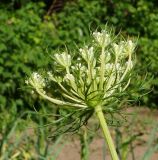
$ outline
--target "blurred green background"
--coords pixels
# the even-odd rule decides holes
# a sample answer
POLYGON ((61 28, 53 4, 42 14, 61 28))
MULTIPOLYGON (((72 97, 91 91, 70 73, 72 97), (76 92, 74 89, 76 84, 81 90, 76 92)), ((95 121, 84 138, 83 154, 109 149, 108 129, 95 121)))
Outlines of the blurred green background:
MULTIPOLYGON (((139 99, 136 105, 145 106, 151 108, 158 108, 158 24, 158 4, 156 0, 74 0, 1 0, 0 3, 0 115, 1 119, 0 126, 1 135, 6 137, 4 142, 1 139, 0 147, 1 149, 0 156, 5 149, 4 143, 6 143, 14 129, 14 125, 16 129, 16 123, 21 123, 23 124, 18 131, 23 130, 23 125, 31 119, 31 123, 41 123, 50 121, 42 118, 39 120, 36 116, 32 117, 24 113, 34 111, 34 107, 45 112, 46 108, 51 108, 51 104, 42 101, 37 95, 33 95, 27 90, 27 86, 25 84, 25 77, 33 71, 49 67, 52 68, 50 55, 56 50, 60 48, 65 48, 65 44, 68 48, 73 49, 77 45, 81 45, 90 39, 89 37, 90 33, 100 27, 104 27, 106 23, 110 26, 113 26, 118 33, 121 29, 122 34, 138 38, 137 53, 137 68, 140 76, 136 77, 141 82, 145 74, 147 74, 147 82, 143 88, 151 93, 148 94, 139 99)), ((4 158, 15 152, 10 149, 8 155, 4 158)), ((44 155, 45 151, 38 151, 39 154, 44 155)), ((27 157, 27 153, 24 153, 25 156, 27 157)))

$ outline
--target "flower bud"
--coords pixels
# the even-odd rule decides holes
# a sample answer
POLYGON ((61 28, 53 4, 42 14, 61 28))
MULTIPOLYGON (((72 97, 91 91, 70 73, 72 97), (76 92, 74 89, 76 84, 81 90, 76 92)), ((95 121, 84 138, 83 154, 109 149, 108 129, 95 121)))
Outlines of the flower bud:
POLYGON ((88 63, 88 62, 92 63, 94 58, 94 50, 93 52, 94 48, 92 47, 88 48, 88 46, 84 47, 86 48, 80 49, 79 50, 81 55, 84 60, 88 63))
POLYGON ((71 56, 66 52, 61 53, 63 54, 55 54, 54 57, 55 61, 60 65, 65 68, 72 66, 71 65, 71 56))
POLYGON ((111 42, 111 35, 106 32, 108 31, 103 30, 100 32, 93 32, 93 36, 95 40, 99 45, 99 46, 104 48, 108 46, 111 42))

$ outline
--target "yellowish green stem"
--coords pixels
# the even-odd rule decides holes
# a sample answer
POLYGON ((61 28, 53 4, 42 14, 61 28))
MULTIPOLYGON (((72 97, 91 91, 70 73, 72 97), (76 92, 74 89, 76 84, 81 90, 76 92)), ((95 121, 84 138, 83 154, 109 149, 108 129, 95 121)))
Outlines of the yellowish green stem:
POLYGON ((99 105, 95 107, 95 111, 100 123, 103 133, 105 139, 108 145, 112 159, 113 160, 119 160, 114 144, 108 128, 106 121, 103 114, 102 109, 100 105, 99 105))

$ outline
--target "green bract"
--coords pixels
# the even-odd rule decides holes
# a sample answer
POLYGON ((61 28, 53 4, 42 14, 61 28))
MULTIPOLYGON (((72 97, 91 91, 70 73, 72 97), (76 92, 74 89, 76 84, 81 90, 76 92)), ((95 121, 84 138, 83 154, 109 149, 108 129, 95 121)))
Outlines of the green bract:
POLYGON ((62 53, 58 53, 54 54, 54 59, 56 68, 55 71, 49 71, 46 77, 41 75, 38 73, 33 73, 29 79, 28 78, 28 83, 44 98, 59 106, 67 106, 83 108, 93 107, 100 105, 105 108, 108 101, 112 99, 114 94, 122 92, 127 88, 130 82, 130 73, 133 67, 133 54, 136 44, 131 40, 123 41, 119 36, 113 37, 112 33, 105 30, 100 31, 102 32, 97 32, 97 31, 92 34, 94 40, 93 40, 91 45, 80 48, 77 54, 78 58, 75 59, 66 51, 62 53), (46 84, 43 83, 47 80, 55 85, 56 89, 52 89, 52 96, 48 95, 45 90, 46 84))

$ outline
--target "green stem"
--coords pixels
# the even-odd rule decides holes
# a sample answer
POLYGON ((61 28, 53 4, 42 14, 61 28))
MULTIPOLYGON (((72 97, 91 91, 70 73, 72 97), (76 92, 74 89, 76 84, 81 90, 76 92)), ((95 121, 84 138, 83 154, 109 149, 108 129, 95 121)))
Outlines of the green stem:
POLYGON ((112 159, 113 160, 119 160, 114 144, 108 128, 106 121, 103 114, 102 109, 100 105, 99 105, 95 107, 95 111, 100 123, 103 133, 105 139, 108 145, 112 159))
POLYGON ((84 128, 81 135, 80 136, 81 150, 81 160, 88 160, 89 158, 89 144, 87 134, 87 130, 88 129, 84 128))

